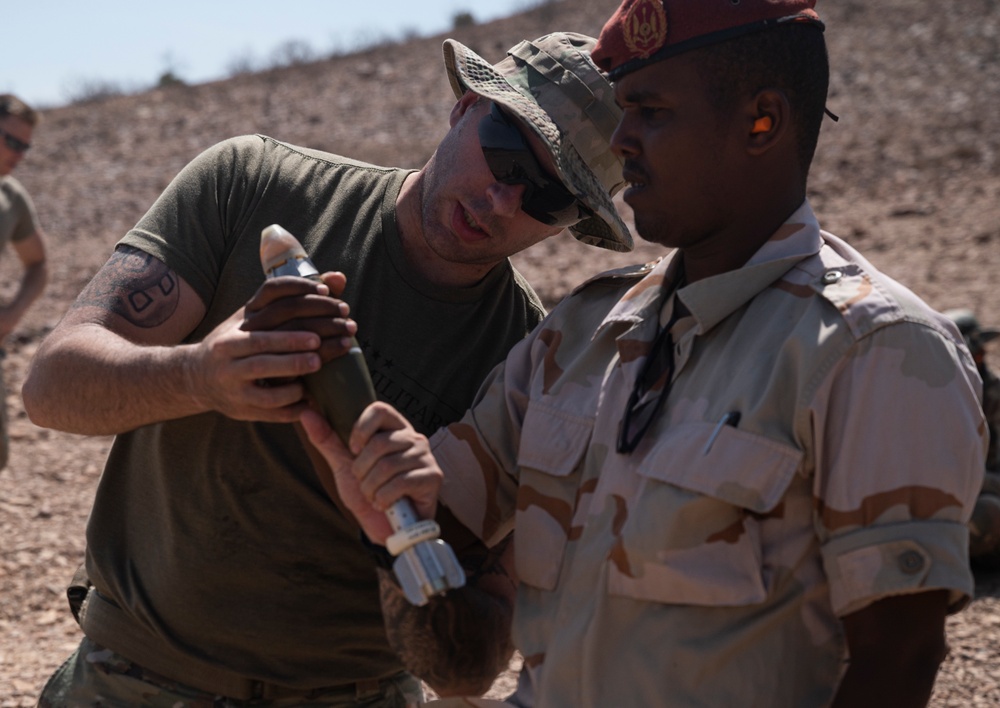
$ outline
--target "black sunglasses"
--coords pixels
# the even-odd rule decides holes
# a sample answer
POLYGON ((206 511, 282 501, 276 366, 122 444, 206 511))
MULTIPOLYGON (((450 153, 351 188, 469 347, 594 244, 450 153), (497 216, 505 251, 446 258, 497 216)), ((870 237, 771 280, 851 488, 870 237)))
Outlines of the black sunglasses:
POLYGON ((653 423, 663 406, 670 391, 674 367, 673 342, 670 330, 677 318, 675 314, 668 323, 661 329, 655 340, 632 389, 619 428, 616 448, 618 453, 627 454, 634 451, 653 423), (639 402, 661 378, 664 382, 663 388, 656 397, 639 405, 639 402))
POLYGON ((4 142, 9 149, 15 152, 22 153, 26 152, 30 147, 30 143, 21 140, 1 129, 0 130, 0 135, 3 135, 4 142))
POLYGON ((569 225, 594 214, 582 204, 562 184, 548 175, 538 161, 524 136, 514 122, 501 110, 497 103, 491 102, 491 111, 480 120, 478 132, 482 150, 490 170, 497 181, 506 184, 525 186, 521 207, 524 212, 533 218, 548 225, 569 225))

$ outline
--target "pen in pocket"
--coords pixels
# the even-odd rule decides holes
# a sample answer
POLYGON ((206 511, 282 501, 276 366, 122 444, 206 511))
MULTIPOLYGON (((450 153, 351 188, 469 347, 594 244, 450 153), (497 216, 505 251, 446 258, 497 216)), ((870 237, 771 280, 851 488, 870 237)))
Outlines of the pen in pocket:
POLYGON ((707 455, 712 447, 716 439, 725 425, 729 425, 735 428, 738 425, 741 415, 739 411, 729 411, 721 417, 707 442, 702 455, 707 455))

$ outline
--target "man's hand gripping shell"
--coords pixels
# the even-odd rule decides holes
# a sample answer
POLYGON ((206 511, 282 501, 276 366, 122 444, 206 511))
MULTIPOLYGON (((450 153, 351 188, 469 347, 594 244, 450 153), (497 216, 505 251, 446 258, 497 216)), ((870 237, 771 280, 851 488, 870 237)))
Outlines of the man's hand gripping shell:
POLYGON ((293 276, 265 281, 248 303, 210 333, 197 346, 202 350, 195 366, 189 367, 193 391, 199 391, 204 405, 231 418, 271 422, 295 422, 307 406, 304 387, 299 377, 317 371, 325 361, 346 353, 357 325, 348 319, 349 307, 331 295, 342 293, 345 281, 342 273, 325 273, 322 284, 293 276))
POLYGON ((323 417, 311 409, 303 412, 300 421, 310 441, 323 456, 333 473, 340 498, 356 518, 369 539, 381 545, 393 531, 384 512, 403 495, 410 498, 420 518, 434 519, 443 474, 431 452, 428 438, 416 431, 400 413, 384 402, 375 402, 366 408, 353 427, 348 450, 323 417))

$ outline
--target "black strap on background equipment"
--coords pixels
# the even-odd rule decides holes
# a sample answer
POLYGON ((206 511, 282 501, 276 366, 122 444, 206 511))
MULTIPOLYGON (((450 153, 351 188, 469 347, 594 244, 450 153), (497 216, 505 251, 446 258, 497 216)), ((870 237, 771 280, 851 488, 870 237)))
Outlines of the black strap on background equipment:
POLYGON ((87 574, 85 563, 82 562, 74 574, 66 591, 69 606, 74 617, 78 624, 80 623, 80 614, 88 593, 92 585, 87 574))

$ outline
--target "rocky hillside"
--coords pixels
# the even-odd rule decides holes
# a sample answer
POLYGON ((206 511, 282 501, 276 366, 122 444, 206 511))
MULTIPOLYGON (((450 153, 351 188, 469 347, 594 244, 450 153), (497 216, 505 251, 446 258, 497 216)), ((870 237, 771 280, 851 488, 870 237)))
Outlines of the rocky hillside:
MULTIPOLYGON (((109 440, 42 431, 25 420, 18 393, 28 359, 77 293, 178 170, 201 150, 229 136, 254 132, 383 164, 421 166, 445 131, 452 97, 441 63, 441 35, 314 63, 194 86, 182 86, 48 111, 29 157, 16 173, 33 194, 49 239, 53 284, 7 344, 6 376, 14 446, 9 467, 0 473, 0 684, 0 708, 31 705, 41 683, 76 643, 75 627, 63 610, 62 587, 82 556, 82 531, 109 440)), ((820 0, 819 11, 827 23, 833 75, 829 107, 841 120, 826 122, 810 185, 810 196, 824 226, 863 249, 876 265, 914 289, 936 308, 971 306, 985 322, 1000 324, 1000 297, 991 279, 1000 273, 1000 105, 1000 2, 992 0, 941 3, 930 0, 820 0)), ((971 610, 949 621, 953 651, 938 683, 934 706, 1000 705, 1000 580, 984 577, 971 610)), ((451 35, 495 62, 516 41, 558 28, 596 35, 616 0, 561 0, 491 24, 459 28, 451 35)), ((628 256, 598 254, 561 235, 517 257, 517 264, 551 305, 587 275, 619 264, 650 259, 660 253, 645 244, 628 256)), ((8 256, 1 264, 0 296, 10 292, 17 272, 8 256)))

